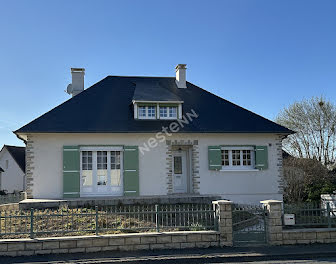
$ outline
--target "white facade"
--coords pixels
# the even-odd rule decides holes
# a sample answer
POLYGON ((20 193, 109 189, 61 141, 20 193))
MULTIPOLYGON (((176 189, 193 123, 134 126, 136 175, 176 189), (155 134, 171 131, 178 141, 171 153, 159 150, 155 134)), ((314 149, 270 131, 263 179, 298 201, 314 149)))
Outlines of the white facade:
MULTIPOLYGON (((282 165, 281 154, 281 136, 274 134, 182 134, 166 136, 166 140, 197 140, 199 155, 199 193, 219 195, 223 198, 242 203, 257 203, 261 200, 271 199, 282 200, 282 193, 280 185, 282 165), (208 147, 214 145, 264 145, 268 147, 268 169, 261 171, 210 171, 208 163, 208 147)), ((33 198, 63 199, 63 145, 118 145, 143 146, 151 136, 155 138, 155 134, 119 134, 115 133, 105 134, 86 134, 29 134, 33 144, 31 149, 33 153, 32 166, 32 194, 33 198)), ((140 195, 167 195, 167 148, 166 141, 161 141, 158 145, 143 154, 139 150, 139 167, 140 195)))
POLYGON ((0 190, 5 190, 9 193, 11 193, 15 191, 23 191, 25 188, 25 174, 21 169, 17 163, 7 149, 5 147, 1 150, 0 155, 0 167, 5 171, 0 174, 1 179, 0 180, 0 190))

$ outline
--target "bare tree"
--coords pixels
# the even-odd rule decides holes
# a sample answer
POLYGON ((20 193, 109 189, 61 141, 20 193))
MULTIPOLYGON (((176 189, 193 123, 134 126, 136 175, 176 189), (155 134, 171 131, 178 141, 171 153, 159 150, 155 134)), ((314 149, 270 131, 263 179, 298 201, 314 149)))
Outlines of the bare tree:
POLYGON ((320 195, 330 193, 335 190, 334 177, 329 173, 328 169, 317 160, 289 157, 284 159, 283 165, 284 171, 284 200, 288 203, 292 203, 310 201, 316 201, 320 199, 320 195))
POLYGON ((315 97, 300 102, 296 102, 283 110, 280 113, 276 119, 276 122, 287 127, 296 132, 296 133, 287 137, 283 142, 283 149, 295 157, 302 158, 316 159, 325 165, 329 166, 335 163, 336 139, 336 106, 329 101, 327 101, 321 97, 315 97))

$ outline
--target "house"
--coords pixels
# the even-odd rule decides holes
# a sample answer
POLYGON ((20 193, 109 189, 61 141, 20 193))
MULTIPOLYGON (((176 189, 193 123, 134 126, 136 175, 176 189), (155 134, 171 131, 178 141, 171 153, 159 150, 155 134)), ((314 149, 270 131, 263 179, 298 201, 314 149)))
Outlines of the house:
POLYGON ((0 190, 5 190, 10 193, 18 191, 25 191, 25 147, 14 146, 4 145, 0 152, 0 190))
POLYGON ((186 81, 186 64, 178 64, 176 68, 176 77, 154 77, 108 76, 87 89, 84 89, 84 78, 85 70, 81 68, 71 68, 72 82, 67 89, 72 98, 14 132, 18 137, 26 142, 27 176, 27 193, 29 198, 69 199, 87 197, 97 197, 191 195, 217 195, 237 202, 256 203, 265 199, 273 199, 282 200, 282 139, 293 132, 292 131, 213 94, 191 83, 186 81))

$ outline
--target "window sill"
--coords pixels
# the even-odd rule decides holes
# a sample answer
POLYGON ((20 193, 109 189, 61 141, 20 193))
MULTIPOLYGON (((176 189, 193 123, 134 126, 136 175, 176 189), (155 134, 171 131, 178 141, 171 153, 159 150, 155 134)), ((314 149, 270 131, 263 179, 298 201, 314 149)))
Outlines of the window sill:
POLYGON ((235 169, 237 170, 233 169, 222 169, 218 171, 223 172, 255 172, 260 170, 257 169, 235 169))

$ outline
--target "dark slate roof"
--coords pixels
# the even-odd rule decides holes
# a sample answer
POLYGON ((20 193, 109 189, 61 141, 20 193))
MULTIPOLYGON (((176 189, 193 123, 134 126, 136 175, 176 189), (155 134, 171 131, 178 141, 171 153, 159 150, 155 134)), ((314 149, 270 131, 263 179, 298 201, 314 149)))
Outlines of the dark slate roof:
POLYGON ((12 156, 13 158, 19 166, 24 173, 25 171, 25 147, 12 146, 6 145, 3 147, 7 148, 7 149, 12 156))
POLYGON ((133 117, 133 107, 132 102, 136 88, 136 84, 140 84, 141 90, 145 89, 144 83, 149 83, 149 90, 153 88, 153 82, 158 84, 160 87, 184 101, 183 106, 183 114, 189 112, 193 109, 199 116, 195 119, 190 124, 180 128, 179 132, 202 133, 279 133, 290 134, 292 131, 230 102, 202 89, 191 83, 187 82, 187 88, 183 89, 177 88, 174 77, 132 77, 108 76, 84 91, 14 132, 17 133, 32 133, 36 132, 51 133, 116 133, 120 132, 124 133, 157 132, 162 130, 162 126, 168 126, 173 120, 135 120, 133 117))
POLYGON ((282 151, 282 157, 283 159, 291 157, 294 157, 291 155, 287 152, 283 150, 282 151))
POLYGON ((167 89, 163 86, 162 87, 160 82, 152 82, 140 81, 135 83, 135 88, 134 93, 133 100, 138 101, 182 101, 180 97, 167 89))

